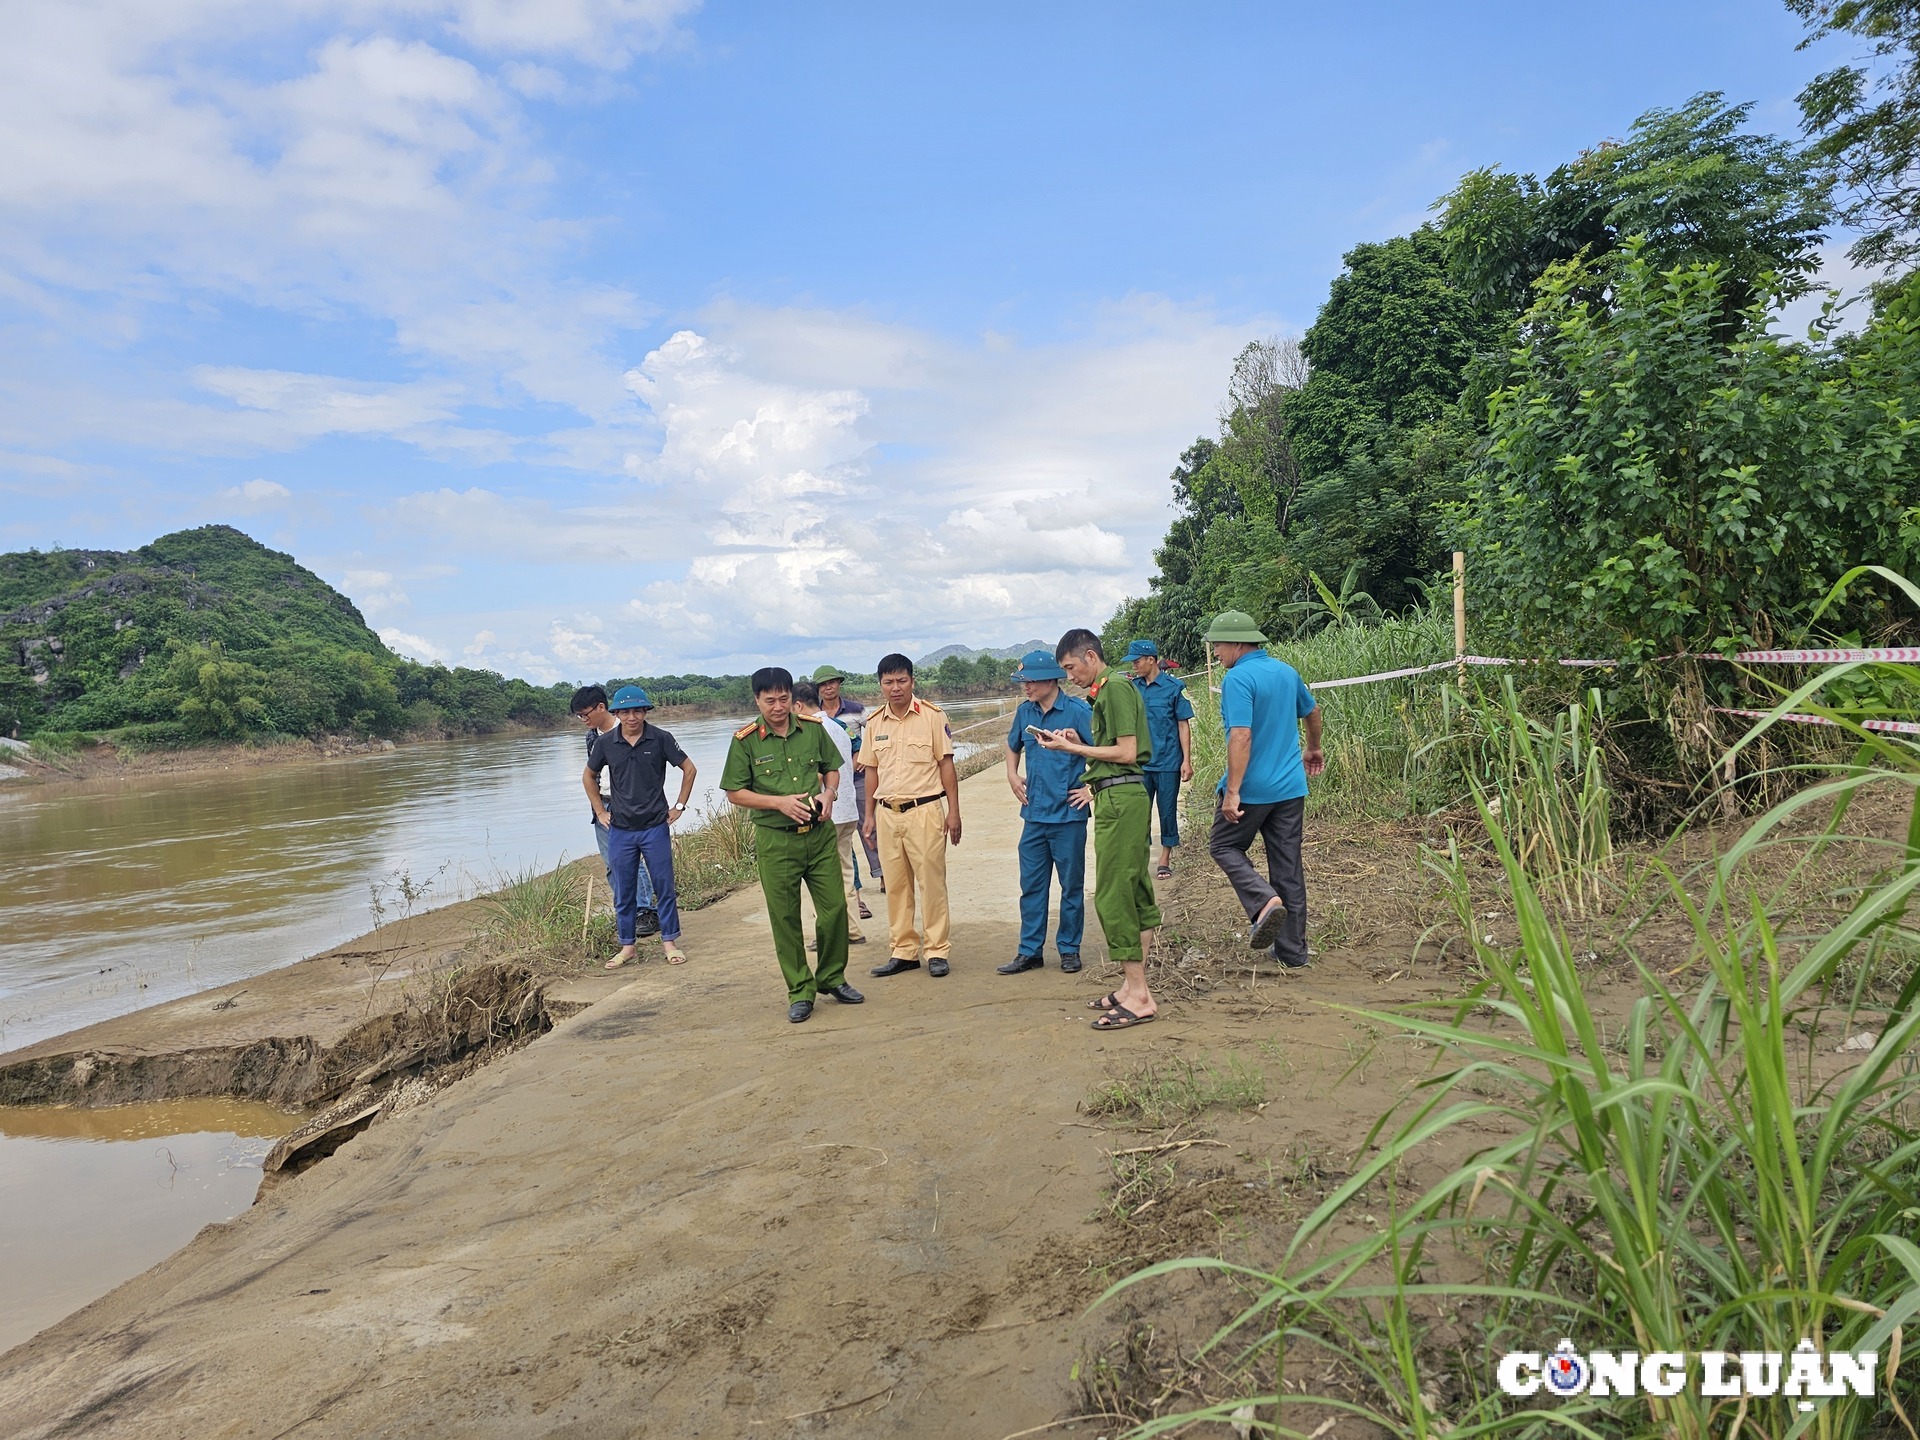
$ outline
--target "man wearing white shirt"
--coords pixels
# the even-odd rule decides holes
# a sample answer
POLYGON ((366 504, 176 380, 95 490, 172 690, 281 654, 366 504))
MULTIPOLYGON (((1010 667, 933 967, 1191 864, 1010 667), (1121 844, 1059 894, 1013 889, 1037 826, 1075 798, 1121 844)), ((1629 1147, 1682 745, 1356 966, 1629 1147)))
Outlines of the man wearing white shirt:
MULTIPOLYGON (((859 808, 853 783, 852 740, 846 726, 835 717, 825 714, 820 704, 819 688, 815 682, 804 678, 795 680, 792 692, 794 710, 803 716, 819 720, 843 758, 831 819, 836 828, 837 842, 846 893, 850 944, 866 943, 859 925, 859 907, 853 884, 854 870, 853 846, 858 842, 859 808)), ((811 908, 803 890, 803 908, 811 908)))

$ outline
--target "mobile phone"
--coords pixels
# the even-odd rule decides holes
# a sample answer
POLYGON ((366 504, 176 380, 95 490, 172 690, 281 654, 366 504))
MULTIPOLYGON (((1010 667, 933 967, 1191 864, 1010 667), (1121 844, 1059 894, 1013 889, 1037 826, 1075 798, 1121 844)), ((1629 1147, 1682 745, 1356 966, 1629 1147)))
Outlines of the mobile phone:
POLYGON ((1042 736, 1043 732, 1036 726, 1030 725, 1025 728, 1027 734, 1035 736, 1037 738, 1042 736))

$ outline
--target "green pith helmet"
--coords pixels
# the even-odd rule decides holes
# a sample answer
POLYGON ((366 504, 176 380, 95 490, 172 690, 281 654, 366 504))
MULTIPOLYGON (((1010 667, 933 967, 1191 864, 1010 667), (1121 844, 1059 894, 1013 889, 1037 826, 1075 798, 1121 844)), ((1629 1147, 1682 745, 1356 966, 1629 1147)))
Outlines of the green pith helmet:
POLYGON ((833 681, 845 682, 846 677, 838 668, 830 664, 821 664, 813 673, 811 677, 814 683, 821 684, 833 681))
POLYGON ((1228 610, 1215 615, 1202 639, 1208 643, 1219 642, 1253 644, 1264 644, 1269 639, 1259 628, 1251 616, 1242 611, 1228 610))

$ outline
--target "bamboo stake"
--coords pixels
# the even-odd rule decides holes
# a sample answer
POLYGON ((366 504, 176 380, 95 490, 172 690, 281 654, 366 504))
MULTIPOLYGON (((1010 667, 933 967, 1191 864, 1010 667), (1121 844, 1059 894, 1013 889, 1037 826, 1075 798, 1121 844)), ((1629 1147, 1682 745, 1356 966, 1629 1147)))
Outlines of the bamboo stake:
POLYGON ((587 889, 586 900, 583 914, 582 943, 587 941, 594 895, 594 885, 590 871, 587 878, 587 889))
POLYGON ((1465 553, 1457 550, 1452 553, 1454 633, 1458 683, 1463 689, 1466 681, 1466 616, 1465 593, 1465 553))

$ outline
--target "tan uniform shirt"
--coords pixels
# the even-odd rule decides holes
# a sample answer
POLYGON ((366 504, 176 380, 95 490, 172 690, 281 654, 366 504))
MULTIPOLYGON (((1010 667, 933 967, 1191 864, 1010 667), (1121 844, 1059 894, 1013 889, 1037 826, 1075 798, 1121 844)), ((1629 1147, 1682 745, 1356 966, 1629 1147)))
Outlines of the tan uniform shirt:
POLYGON ((904 801, 943 793, 938 761, 954 754, 945 713, 939 706, 916 697, 904 717, 898 717, 885 705, 866 714, 861 748, 855 757, 856 764, 875 773, 874 794, 881 801, 904 801))

